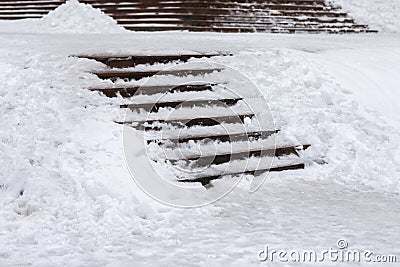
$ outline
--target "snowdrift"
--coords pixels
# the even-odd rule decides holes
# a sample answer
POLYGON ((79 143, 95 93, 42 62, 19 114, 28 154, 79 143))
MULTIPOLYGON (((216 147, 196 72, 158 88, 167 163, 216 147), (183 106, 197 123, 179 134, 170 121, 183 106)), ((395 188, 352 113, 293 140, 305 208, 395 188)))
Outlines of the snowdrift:
POLYGON ((398 0, 332 0, 341 6, 343 10, 347 12, 356 19, 356 22, 368 24, 371 29, 376 29, 383 33, 400 33, 400 18, 398 14, 400 14, 400 5, 398 0))

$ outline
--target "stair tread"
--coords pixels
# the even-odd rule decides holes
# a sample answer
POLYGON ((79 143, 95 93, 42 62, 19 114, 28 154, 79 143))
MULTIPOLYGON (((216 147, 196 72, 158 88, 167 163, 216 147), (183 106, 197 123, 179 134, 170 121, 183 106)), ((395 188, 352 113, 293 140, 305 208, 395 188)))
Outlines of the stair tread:
POLYGON ((251 20, 258 19, 267 19, 272 21, 281 19, 282 20, 290 20, 303 21, 307 20, 309 21, 313 21, 317 20, 322 22, 331 20, 332 21, 345 21, 354 22, 353 18, 347 17, 340 18, 334 17, 305 17, 291 16, 273 15, 275 16, 267 15, 263 15, 251 14, 251 16, 247 15, 240 15, 236 14, 222 15, 215 14, 215 15, 205 13, 203 14, 196 14, 196 15, 184 13, 156 14, 142 14, 138 13, 136 14, 114 15, 113 17, 118 21, 131 18, 163 18, 167 19, 180 18, 188 19, 186 18, 213 18, 217 19, 222 18, 227 18, 231 19, 236 18, 243 18, 251 20))
POLYGON ((243 139, 248 140, 254 138, 265 138, 271 135, 279 132, 279 130, 271 130, 267 131, 244 131, 246 132, 240 131, 233 131, 228 134, 224 133, 210 134, 205 134, 201 135, 197 134, 187 135, 181 135, 177 137, 173 137, 165 138, 154 136, 147 136, 146 138, 148 142, 166 143, 170 142, 175 143, 182 143, 187 142, 192 140, 195 141, 200 141, 206 139, 217 140, 225 142, 232 140, 239 140, 243 139))
POLYGON ((254 147, 247 149, 240 148, 235 148, 232 146, 233 151, 217 151, 211 154, 191 154, 180 155, 183 157, 173 157, 175 155, 167 155, 172 157, 170 158, 166 158, 170 161, 201 161, 210 162, 210 164, 216 165, 220 164, 234 160, 253 157, 272 156, 280 157, 280 156, 292 154, 297 155, 297 151, 303 150, 307 149, 310 145, 283 145, 274 147, 273 144, 267 145, 263 144, 260 148, 254 147), (271 154, 274 153, 274 155, 271 154))
POLYGON ((204 185, 208 184, 213 180, 220 179, 226 176, 249 175, 258 175, 262 174, 266 172, 275 172, 287 170, 291 170, 304 169, 305 167, 305 163, 299 160, 290 160, 292 161, 281 162, 270 167, 246 168, 238 171, 232 170, 226 172, 216 171, 209 171, 189 178, 187 177, 178 177, 178 181, 183 182, 200 182, 204 185))
POLYGON ((110 73, 111 74, 116 74, 123 73, 121 74, 130 73, 144 73, 148 72, 161 73, 166 73, 182 71, 188 72, 193 71, 200 71, 219 70, 224 70, 221 68, 209 68, 189 69, 183 68, 181 69, 175 69, 167 70, 163 69, 147 70, 140 70, 126 69, 128 70, 122 69, 113 69, 107 70, 93 71, 92 73, 106 74, 110 73))
POLYGON ((349 32, 360 33, 374 33, 378 30, 374 30, 362 28, 282 28, 267 28, 245 27, 208 27, 182 26, 166 26, 149 26, 145 27, 141 26, 125 26, 129 29, 135 31, 187 31, 206 31, 233 32, 260 32, 283 33, 310 32, 321 33, 327 32, 330 33, 345 33, 349 32))
POLYGON ((133 86, 104 87, 90 88, 88 90, 94 91, 98 91, 103 92, 106 96, 111 97, 116 97, 118 92, 123 97, 127 98, 139 94, 152 95, 160 93, 171 92, 175 92, 179 91, 181 92, 211 91, 213 85, 216 85, 216 83, 207 83, 203 84, 173 85, 155 85, 133 86))
POLYGON ((197 125, 210 126, 218 125, 222 123, 241 123, 246 118, 250 118, 254 117, 254 113, 242 113, 234 115, 213 115, 215 116, 210 115, 191 117, 171 119, 159 119, 143 120, 137 121, 139 120, 133 120, 118 122, 116 123, 123 124, 131 124, 135 123, 139 125, 161 123, 174 124, 177 126, 182 126, 184 123, 188 127, 197 125))
POLYGON ((124 104, 120 105, 120 108, 139 108, 144 106, 148 106, 167 105, 172 105, 189 104, 187 105, 197 104, 201 105, 202 104, 207 104, 212 105, 213 103, 224 102, 230 102, 228 101, 236 102, 244 99, 240 97, 232 98, 234 97, 226 98, 222 98, 205 99, 205 97, 204 97, 196 99, 197 98, 186 99, 188 98, 182 99, 173 99, 165 101, 151 102, 144 102, 134 103, 124 104))
POLYGON ((166 58, 171 59, 169 58, 190 57, 195 57, 193 58, 200 57, 210 57, 219 56, 223 56, 226 54, 172 54, 158 54, 160 55, 154 54, 150 55, 142 54, 144 55, 138 54, 128 54, 124 55, 118 54, 101 54, 99 55, 77 55, 77 57, 84 58, 92 59, 101 61, 113 59, 145 59, 162 58, 166 58))
POLYGON ((219 72, 223 70, 222 68, 209 68, 205 69, 193 69, 165 70, 161 69, 157 70, 143 70, 139 71, 129 70, 115 70, 97 71, 91 72, 96 75, 101 79, 115 79, 119 78, 124 79, 133 79, 138 80, 147 77, 165 75, 181 76, 196 75, 207 74, 215 72, 219 72))

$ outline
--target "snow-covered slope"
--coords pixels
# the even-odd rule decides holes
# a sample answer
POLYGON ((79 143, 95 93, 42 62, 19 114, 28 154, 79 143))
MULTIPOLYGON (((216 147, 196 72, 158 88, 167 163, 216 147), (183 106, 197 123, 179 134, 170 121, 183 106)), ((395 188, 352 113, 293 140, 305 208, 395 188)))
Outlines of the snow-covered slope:
POLYGON ((375 48, 351 50, 327 51, 316 56, 323 64, 327 70, 343 88, 353 93, 353 97, 363 108, 368 109, 370 113, 374 112, 383 120, 396 127, 400 126, 400 102, 394 100, 400 98, 400 91, 396 89, 400 80, 396 78, 400 70, 400 53, 399 49, 388 49, 377 54, 375 48))
POLYGON ((398 14, 400 13, 400 5, 398 0, 330 0, 333 2, 340 5, 344 11, 349 12, 349 14, 355 18, 357 22, 362 23, 369 25, 373 29, 377 29, 381 32, 386 33, 400 33, 400 18, 398 14))

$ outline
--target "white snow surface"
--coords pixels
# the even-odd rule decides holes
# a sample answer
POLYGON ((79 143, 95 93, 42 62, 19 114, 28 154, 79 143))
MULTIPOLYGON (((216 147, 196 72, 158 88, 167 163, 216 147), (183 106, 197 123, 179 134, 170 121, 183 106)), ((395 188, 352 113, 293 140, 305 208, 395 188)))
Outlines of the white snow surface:
POLYGON ((330 0, 333 2, 341 6, 345 12, 349 12, 350 15, 356 19, 356 22, 365 24, 369 25, 372 29, 376 29, 383 33, 400 33, 400 18, 398 14, 400 13, 400 5, 398 0, 330 0))
POLYGON ((46 15, 39 19, 26 19, 18 21, 0 21, 0 25, 8 26, 8 30, 5 26, 6 31, 12 32, 43 33, 111 33, 109 34, 127 32, 122 26, 117 25, 117 22, 112 18, 99 9, 94 8, 89 4, 80 3, 78 0, 69 0, 52 11, 51 11, 46 15))
MULTIPOLYGON (((333 246, 339 238, 346 238, 353 248, 368 249, 375 252, 400 255, 399 207, 400 179, 400 158, 399 77, 393 74, 400 73, 400 39, 398 35, 317 36, 301 35, 182 33, 132 33, 120 35, 66 34, 12 34, 0 24, 0 74, 0 226, 0 266, 83 266, 138 266, 151 264, 159 266, 185 265, 236 266, 258 265, 257 253, 267 245, 277 249, 326 249, 333 246), (278 129, 293 143, 313 145, 303 154, 305 158, 325 161, 324 166, 312 162, 303 170, 273 173, 257 193, 248 194, 249 176, 225 199, 205 207, 194 209, 178 209, 162 206, 140 191, 130 176, 123 157, 122 127, 114 123, 124 113, 119 108, 122 98, 111 99, 86 89, 102 82, 89 71, 104 68, 99 62, 68 56, 85 53, 143 54, 158 53, 168 54, 176 52, 232 52, 235 56, 206 59, 228 65, 248 76, 260 89, 267 99, 278 129), (383 104, 375 105, 379 95, 383 104)), ((215 186, 224 186, 223 178, 215 186)), ((147 157, 143 152, 138 158, 147 157)))

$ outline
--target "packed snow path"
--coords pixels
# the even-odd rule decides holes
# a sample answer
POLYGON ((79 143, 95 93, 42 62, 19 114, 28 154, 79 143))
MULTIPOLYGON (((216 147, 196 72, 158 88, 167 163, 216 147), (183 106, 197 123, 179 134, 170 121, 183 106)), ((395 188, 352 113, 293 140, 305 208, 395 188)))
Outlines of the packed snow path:
POLYGON ((156 162, 168 164, 168 168, 172 168, 177 180, 183 182, 198 182, 207 186, 211 180, 219 179, 225 176, 236 176, 246 174, 258 176, 270 171, 281 171, 305 168, 304 162, 298 159, 300 149, 308 149, 309 145, 290 145, 272 137, 280 131, 273 128, 273 121, 268 125, 269 118, 263 115, 261 111, 268 108, 267 103, 263 105, 261 92, 244 81, 236 88, 237 94, 222 85, 235 86, 229 79, 239 79, 238 73, 224 74, 224 67, 203 66, 196 64, 172 64, 198 59, 224 55, 212 54, 162 55, 99 55, 80 55, 79 57, 97 60, 105 65, 104 69, 92 72, 101 79, 111 81, 111 85, 90 88, 90 90, 101 92, 110 97, 124 96, 126 103, 119 106, 130 110, 125 118, 118 122, 147 132, 145 138, 148 145, 149 157, 156 162), (150 77, 153 79, 142 85, 128 84, 131 80, 136 81, 150 77), (257 103, 255 110, 246 104, 245 100, 257 103), (198 82, 199 77, 208 82, 198 82), (211 82, 220 79, 219 83, 211 82), (151 84, 157 81, 157 85, 151 84))

